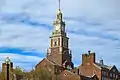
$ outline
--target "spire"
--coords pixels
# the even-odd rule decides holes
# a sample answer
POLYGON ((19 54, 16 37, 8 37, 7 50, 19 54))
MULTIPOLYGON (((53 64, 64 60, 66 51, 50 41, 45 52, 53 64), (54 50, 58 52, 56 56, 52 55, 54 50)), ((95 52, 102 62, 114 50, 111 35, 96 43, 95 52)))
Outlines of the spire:
POLYGON ((59 11, 60 9, 60 0, 59 1, 59 11))
POLYGON ((99 62, 102 66, 104 63, 102 57, 101 58, 99 62))
POLYGON ((57 14, 57 19, 62 21, 62 16, 60 4, 60 0, 59 1, 59 6, 57 14))
POLYGON ((61 4, 60 0, 59 1, 58 12, 59 13, 61 13, 61 4))
POLYGON ((5 62, 6 64, 10 64, 11 61, 9 57, 6 57, 5 62))

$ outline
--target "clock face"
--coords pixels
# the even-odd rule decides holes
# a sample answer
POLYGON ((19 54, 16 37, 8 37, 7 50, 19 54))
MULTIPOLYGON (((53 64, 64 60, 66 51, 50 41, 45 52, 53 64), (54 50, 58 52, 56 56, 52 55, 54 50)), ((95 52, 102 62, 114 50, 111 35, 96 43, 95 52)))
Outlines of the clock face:
POLYGON ((55 29, 58 30, 59 30, 59 26, 57 25, 55 29))

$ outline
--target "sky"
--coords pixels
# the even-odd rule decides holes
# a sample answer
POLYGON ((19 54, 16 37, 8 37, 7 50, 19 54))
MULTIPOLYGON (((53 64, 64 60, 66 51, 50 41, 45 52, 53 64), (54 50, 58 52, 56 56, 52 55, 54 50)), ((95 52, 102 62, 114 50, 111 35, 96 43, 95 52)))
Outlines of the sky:
MULTIPOLYGON (((28 71, 35 67, 35 65, 41 61, 46 56, 47 48, 49 48, 49 43, 50 39, 49 38, 54 27, 53 26, 53 22, 56 18, 56 14, 58 9, 58 0, 0 0, 0 64, 2 64, 7 56, 9 56, 11 60, 14 63, 14 67, 19 66, 27 71, 28 71)), ((104 60, 104 64, 112 66, 112 65, 116 65, 117 68, 120 68, 120 62, 119 64, 120 58, 120 8, 120 4, 119 6, 120 0, 61 0, 61 9, 64 17, 63 17, 66 24, 66 31, 69 38, 70 38, 69 43, 69 47, 72 51, 72 59, 75 66, 79 66, 81 63, 82 56, 81 55, 88 52, 88 50, 92 50, 91 51, 96 53, 96 63, 97 61, 98 63, 101 58, 104 60)))

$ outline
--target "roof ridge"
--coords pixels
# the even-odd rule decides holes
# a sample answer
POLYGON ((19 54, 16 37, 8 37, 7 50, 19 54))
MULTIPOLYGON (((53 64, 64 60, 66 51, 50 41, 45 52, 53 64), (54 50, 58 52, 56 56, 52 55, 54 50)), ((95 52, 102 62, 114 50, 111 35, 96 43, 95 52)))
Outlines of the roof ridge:
POLYGON ((102 64, 95 62, 95 66, 96 65, 100 68, 102 68, 103 67, 108 69, 111 70, 113 66, 109 66, 109 65, 102 64))
POLYGON ((62 66, 54 62, 49 60, 50 59, 45 58, 45 59, 54 65, 55 65, 62 66))

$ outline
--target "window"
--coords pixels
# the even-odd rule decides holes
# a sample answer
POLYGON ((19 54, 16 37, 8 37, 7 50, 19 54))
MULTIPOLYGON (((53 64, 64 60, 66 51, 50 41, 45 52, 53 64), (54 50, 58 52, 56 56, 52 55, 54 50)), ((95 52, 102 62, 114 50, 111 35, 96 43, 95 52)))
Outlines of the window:
POLYGON ((54 46, 58 45, 57 44, 56 40, 54 43, 54 46))
POLYGON ((115 74, 113 74, 114 79, 115 78, 115 74))
POLYGON ((118 78, 118 75, 116 75, 116 78, 118 78))
POLYGON ((54 39, 53 44, 53 46, 57 46, 58 44, 58 40, 56 39, 54 39))
POLYGON ((104 70, 104 75, 106 75, 106 72, 104 70))
POLYGON ((113 72, 115 72, 115 69, 113 69, 113 72))
POLYGON ((102 76, 102 80, 107 80, 107 78, 103 77, 102 76))
POLYGON ((110 73, 110 77, 112 77, 112 73, 110 73))
POLYGON ((109 73, 105 71, 102 71, 103 76, 104 75, 107 75, 109 73))

